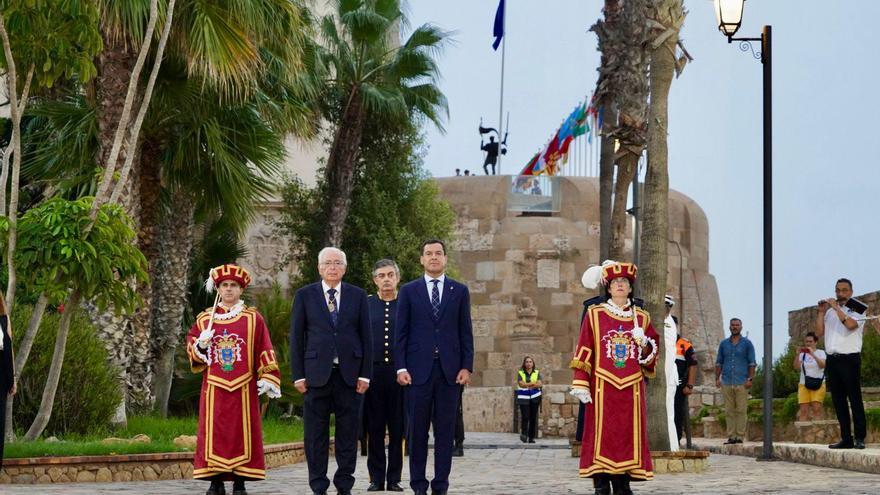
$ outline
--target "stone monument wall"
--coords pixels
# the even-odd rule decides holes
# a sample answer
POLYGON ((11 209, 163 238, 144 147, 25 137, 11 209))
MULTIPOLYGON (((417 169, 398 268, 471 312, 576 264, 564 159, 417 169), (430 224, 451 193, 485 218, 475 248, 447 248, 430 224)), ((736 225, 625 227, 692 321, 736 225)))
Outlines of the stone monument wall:
MULTIPOLYGON (((596 294, 581 286, 581 275, 589 264, 599 262, 598 180, 593 178, 560 178, 561 210, 551 216, 526 216, 506 210, 510 178, 503 176, 438 178, 441 197, 450 203, 457 213, 456 238, 450 245, 450 255, 462 278, 470 287, 476 356, 474 380, 465 395, 465 425, 469 431, 514 431, 513 385, 516 371, 525 355, 533 356, 547 384, 540 420, 544 435, 570 435, 574 429, 578 404, 566 394, 572 374, 568 366, 578 335, 582 301, 596 294)), ((720 306, 715 278, 708 272, 708 223, 700 207, 685 195, 670 191, 670 231, 668 291, 679 300, 675 313, 679 318, 683 335, 693 341, 702 365, 698 383, 713 383, 715 350, 723 335, 720 306)))

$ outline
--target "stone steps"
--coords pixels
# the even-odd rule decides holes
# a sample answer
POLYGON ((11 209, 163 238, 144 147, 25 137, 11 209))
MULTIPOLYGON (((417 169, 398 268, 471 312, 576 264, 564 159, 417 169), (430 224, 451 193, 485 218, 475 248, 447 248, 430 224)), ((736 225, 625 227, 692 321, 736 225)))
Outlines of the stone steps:
MULTIPOLYGON (((828 449, 827 445, 811 444, 800 444, 788 442, 774 442, 773 447, 773 455, 774 459, 817 466, 876 474, 880 472, 880 444, 869 444, 867 449, 862 450, 849 449, 837 450, 828 449)), ((693 438, 694 448, 719 454, 744 456, 757 458, 763 454, 763 445, 759 442, 746 442, 742 444, 724 445, 722 439, 693 438)))

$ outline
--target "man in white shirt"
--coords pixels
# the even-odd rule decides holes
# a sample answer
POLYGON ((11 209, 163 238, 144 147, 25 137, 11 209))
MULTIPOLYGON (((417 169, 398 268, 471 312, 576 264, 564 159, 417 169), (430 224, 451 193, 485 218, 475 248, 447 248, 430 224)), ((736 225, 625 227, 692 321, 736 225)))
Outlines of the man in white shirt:
POLYGON ((666 316, 664 322, 663 344, 662 348, 665 349, 664 358, 664 368, 666 380, 666 395, 667 427, 670 440, 670 451, 679 451, 678 435, 675 426, 675 414, 674 410, 676 389, 678 385, 678 373, 676 365, 676 344, 678 332, 677 324, 672 314, 672 309, 675 303, 673 296, 667 294, 664 300, 666 311, 666 316))
POLYGON ((861 391, 860 370, 864 320, 859 314, 844 305, 853 295, 852 282, 842 277, 835 283, 835 298, 819 301, 816 322, 816 334, 824 337, 827 356, 826 367, 826 380, 828 388, 831 393, 841 433, 841 441, 828 446, 833 449, 865 449, 866 420, 861 391), (850 407, 852 411, 853 428, 850 427, 850 407))

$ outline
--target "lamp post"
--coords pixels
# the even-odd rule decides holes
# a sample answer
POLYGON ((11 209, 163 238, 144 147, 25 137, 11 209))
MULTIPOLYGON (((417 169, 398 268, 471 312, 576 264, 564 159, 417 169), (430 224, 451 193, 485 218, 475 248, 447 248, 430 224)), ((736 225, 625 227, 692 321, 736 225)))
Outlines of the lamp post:
POLYGON ((728 38, 728 43, 739 42, 741 51, 751 50, 754 57, 760 60, 763 66, 763 260, 763 304, 764 356, 763 363, 764 373, 763 396, 763 452, 759 460, 772 460, 772 454, 772 292, 772 61, 771 26, 765 25, 759 38, 733 38, 741 25, 745 0, 714 0, 718 29, 728 38), (751 42, 761 42, 760 52, 756 52, 751 42))

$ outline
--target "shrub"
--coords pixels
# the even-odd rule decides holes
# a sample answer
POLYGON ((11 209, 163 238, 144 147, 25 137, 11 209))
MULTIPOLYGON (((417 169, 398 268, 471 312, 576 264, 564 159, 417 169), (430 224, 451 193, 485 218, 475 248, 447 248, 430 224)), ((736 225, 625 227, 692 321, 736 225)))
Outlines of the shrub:
MULTIPOLYGON (((64 362, 50 420, 45 431, 46 435, 84 434, 92 430, 103 428, 108 424, 121 400, 121 394, 117 381, 117 374, 108 361, 107 351, 96 335, 94 328, 78 308, 66 308, 76 312, 71 322, 64 362)), ((43 390, 54 351, 55 339, 59 327, 60 313, 47 311, 43 318, 28 359, 19 379, 19 390, 14 402, 14 423, 18 429, 25 429, 33 422, 39 408, 43 390)), ((17 303, 13 317, 14 336, 18 347, 30 319, 32 307, 17 303)))

